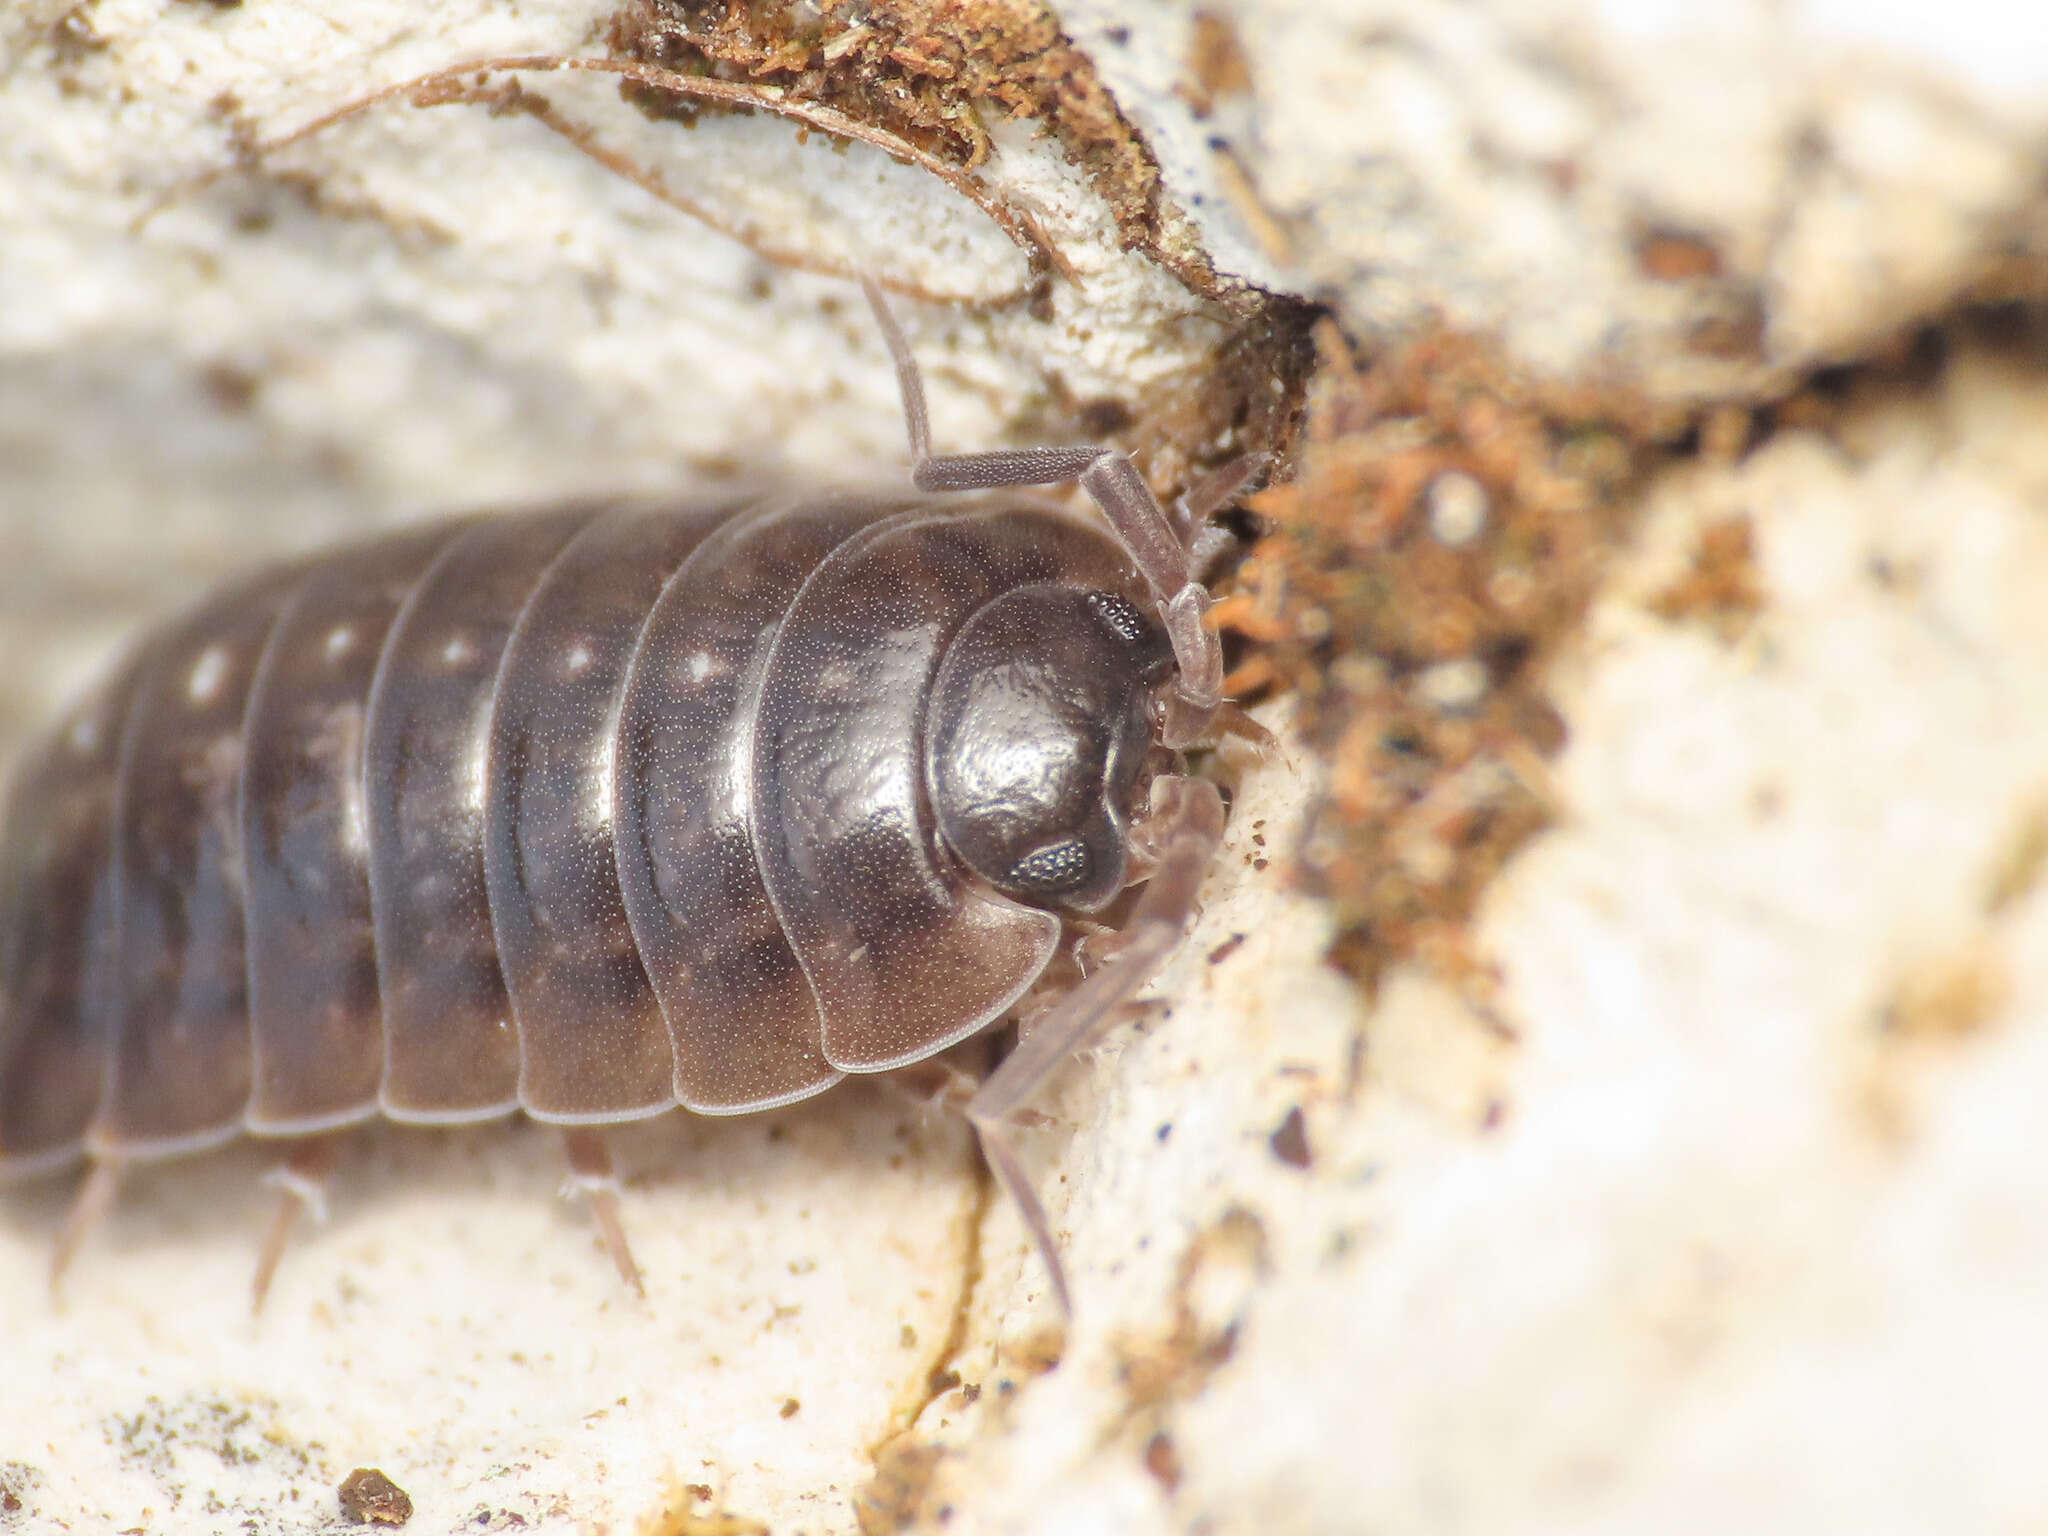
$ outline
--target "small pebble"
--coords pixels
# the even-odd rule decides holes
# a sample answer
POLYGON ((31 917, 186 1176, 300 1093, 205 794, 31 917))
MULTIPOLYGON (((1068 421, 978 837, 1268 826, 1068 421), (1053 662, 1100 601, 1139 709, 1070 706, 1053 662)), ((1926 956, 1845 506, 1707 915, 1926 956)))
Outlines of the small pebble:
POLYGON ((1305 1117, 1300 1106, 1291 1107, 1279 1126, 1270 1135, 1269 1144, 1275 1157, 1289 1166, 1305 1170, 1312 1165, 1313 1157, 1306 1131, 1305 1117))
POLYGON ((358 1468, 351 1472, 338 1491, 342 1513, 353 1523, 403 1527, 413 1515, 412 1503, 408 1495, 378 1469, 358 1468))
POLYGON ((1143 1459, 1145 1468, 1159 1483, 1169 1495, 1178 1487, 1183 1475, 1183 1468, 1176 1448, 1170 1436, 1163 1430, 1155 1433, 1147 1443, 1143 1459))
POLYGON ((1483 699, 1491 681, 1485 664, 1475 658, 1466 657, 1436 663, 1423 671, 1416 680, 1416 692, 1423 701, 1441 712, 1456 712, 1471 709, 1483 699))
POLYGON ((1488 520, 1490 499, 1483 485, 1471 475, 1457 471, 1448 471, 1435 477, 1426 491, 1427 518, 1432 535, 1446 547, 1459 548, 1471 543, 1484 532, 1488 520))

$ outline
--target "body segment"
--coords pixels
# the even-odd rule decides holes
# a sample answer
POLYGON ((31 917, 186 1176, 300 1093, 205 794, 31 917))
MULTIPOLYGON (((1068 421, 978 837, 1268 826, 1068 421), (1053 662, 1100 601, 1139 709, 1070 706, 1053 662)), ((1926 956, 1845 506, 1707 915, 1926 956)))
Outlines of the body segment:
POLYGON ((363 768, 371 687, 385 641, 405 601, 440 551, 463 531, 459 523, 415 531, 335 555, 308 569, 279 615, 266 644, 243 719, 239 800, 253 1070, 245 1124, 254 1131, 290 1135, 341 1124, 376 1113, 384 1068, 384 1015, 379 989, 369 873, 370 830, 363 768))

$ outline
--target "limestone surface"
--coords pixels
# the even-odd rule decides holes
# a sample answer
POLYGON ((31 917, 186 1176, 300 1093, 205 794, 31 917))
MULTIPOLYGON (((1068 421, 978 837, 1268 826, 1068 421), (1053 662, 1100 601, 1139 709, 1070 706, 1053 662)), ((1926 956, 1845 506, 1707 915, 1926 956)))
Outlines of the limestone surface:
POLYGON ((1546 773, 1558 816, 1489 889, 1470 935, 1490 996, 1411 963, 1368 1000, 1320 962, 1330 916, 1287 878, 1326 771, 1269 701, 1278 754, 1218 753, 1235 811, 1198 927, 1158 980, 1159 1007, 1066 1070, 1028 1142, 1081 1303, 1069 1329, 960 1127, 862 1084, 773 1117, 652 1122, 617 1138, 648 1301, 621 1291, 542 1127, 364 1131, 257 1318, 245 1290, 269 1202, 257 1147, 140 1172, 54 1302, 43 1272, 69 1190, 54 1183, 0 1194, 0 1531, 340 1530, 344 1479, 375 1467, 407 1494, 413 1530, 877 1532, 2034 1531, 2048 1512, 2038 1428, 2048 1407, 2048 894, 2048 368, 2042 326, 2048 18, 2002 4, 1681 6, 1642 0, 1243 0, 1191 10, 1130 0, 1058 7, 1160 169, 1160 253, 1127 248, 1100 185, 1027 121, 992 123, 988 184, 1031 210, 1072 271, 1034 311, 1017 241, 932 175, 764 115, 650 122, 601 81, 527 81, 731 224, 722 234, 649 197, 527 114, 389 100, 285 148, 258 148, 369 92, 467 59, 598 50, 608 12, 583 0, 445 4, 28 0, 0 19, 0 733, 8 754, 136 628, 231 567, 433 511, 784 475, 900 475, 894 383, 857 292, 761 252, 900 279, 943 445, 973 447, 1113 418, 1210 356, 1230 322, 1191 267, 1319 301, 1366 348, 1435 317, 1542 380, 1606 390, 1675 434, 1711 403, 1746 423, 1736 448, 1671 458, 1552 683, 1569 739, 1546 773), (1741 624, 1706 623, 1667 601, 1713 527, 1747 523, 1760 606, 1741 624), (1780 409, 1817 368, 1836 368, 1823 411, 1780 409))

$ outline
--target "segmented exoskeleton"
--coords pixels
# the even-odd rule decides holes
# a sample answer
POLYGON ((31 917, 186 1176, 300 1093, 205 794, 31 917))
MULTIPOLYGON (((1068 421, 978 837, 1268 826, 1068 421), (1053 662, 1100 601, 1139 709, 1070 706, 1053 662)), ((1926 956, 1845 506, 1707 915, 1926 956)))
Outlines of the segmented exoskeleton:
POLYGON ((521 1112, 565 1127, 621 1272, 637 1283, 597 1127, 672 1109, 735 1115, 792 1103, 839 1080, 921 1062, 1007 1015, 1086 920, 1139 878, 1149 884, 1090 976, 1047 1009, 965 1108, 1067 1298, 1046 1220, 1009 1144, 1007 1122, 1033 1088, 1146 980, 1180 935, 1222 831, 1221 798, 1179 760, 1219 715, 1221 660, 1198 577, 1207 511, 1247 478, 1240 463, 1167 513, 1120 452, 1085 447, 932 458, 916 367, 878 292, 870 290, 904 386, 917 491, 774 490, 691 502, 598 504, 421 526, 247 576, 145 640, 21 767, 0 848, 0 1172, 39 1171, 86 1156, 94 1167, 59 1245, 58 1269, 128 1163, 192 1152, 243 1134, 290 1141, 294 1176, 258 1275, 259 1297, 332 1130, 371 1117, 444 1124, 521 1112), (1079 478, 1109 526, 1014 488, 1079 478))

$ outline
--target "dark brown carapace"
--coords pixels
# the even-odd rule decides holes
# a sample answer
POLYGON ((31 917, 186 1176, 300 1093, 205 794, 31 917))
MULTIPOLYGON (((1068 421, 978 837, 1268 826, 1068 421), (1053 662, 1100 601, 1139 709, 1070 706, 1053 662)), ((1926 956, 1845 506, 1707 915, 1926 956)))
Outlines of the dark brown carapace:
POLYGON ((1045 1219, 1009 1145, 1007 1126, 1029 1092, 1144 983, 1181 934, 1222 831, 1220 797, 1178 757, 1218 720, 1220 664, 1200 575, 1207 512, 1246 479, 1239 465, 1167 512, 1120 453, 1088 447, 932 458, 919 382, 902 336, 871 289, 903 381, 917 492, 797 491, 661 505, 607 504, 439 523, 254 574, 149 638, 22 765, 0 847, 0 1172, 94 1164, 59 1247, 60 1268, 128 1163, 194 1152, 246 1133, 294 1145, 281 1215, 258 1275, 259 1298, 298 1205, 315 1193, 323 1134, 371 1117, 440 1125, 512 1114, 563 1125, 621 1272, 637 1283, 597 1127, 667 1111, 744 1115, 926 1059, 1012 1013, 1056 954, 1131 882, 1148 885, 1086 979, 1047 1007, 965 1109, 1064 1291, 1045 1219), (1110 527, 1014 488, 1072 478, 1091 491, 1110 527))

